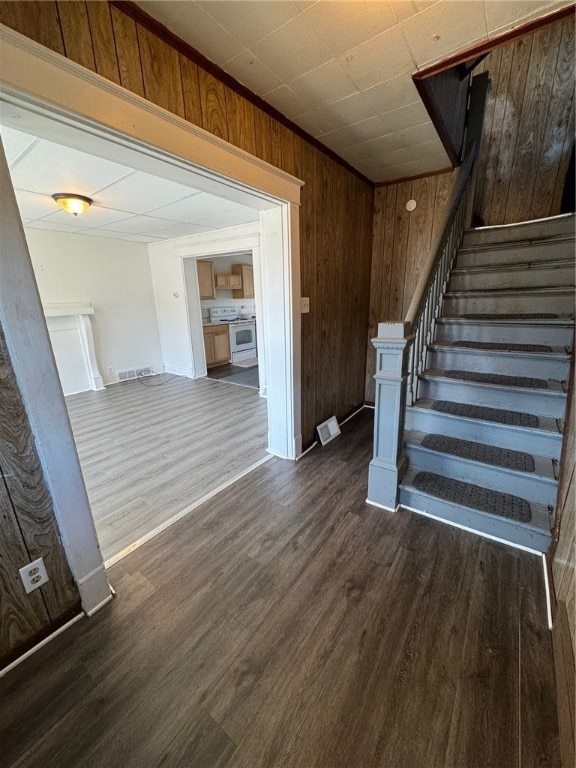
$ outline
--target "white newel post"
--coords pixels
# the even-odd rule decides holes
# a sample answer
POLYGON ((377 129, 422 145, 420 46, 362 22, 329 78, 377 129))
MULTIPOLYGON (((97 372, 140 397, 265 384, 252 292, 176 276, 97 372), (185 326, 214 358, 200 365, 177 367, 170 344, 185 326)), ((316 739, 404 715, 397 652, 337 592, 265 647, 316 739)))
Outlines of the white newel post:
POLYGON ((377 356, 375 380, 376 384, 374 439, 374 455, 369 467, 368 494, 367 502, 392 511, 396 510, 398 502, 398 487, 407 466, 407 459, 404 452, 403 439, 408 359, 408 351, 414 336, 408 336, 408 323, 380 323, 378 327, 378 337, 372 340, 377 356))

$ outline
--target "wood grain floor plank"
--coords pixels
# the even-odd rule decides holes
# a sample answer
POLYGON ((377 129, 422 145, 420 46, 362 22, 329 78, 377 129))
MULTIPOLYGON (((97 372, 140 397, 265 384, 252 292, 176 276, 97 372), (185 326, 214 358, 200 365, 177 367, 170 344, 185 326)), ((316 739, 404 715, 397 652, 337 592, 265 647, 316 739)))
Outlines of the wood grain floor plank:
POLYGON ((7 768, 41 766, 146 768, 154 766, 208 768, 462 768, 496 766, 538 765, 529 755, 545 755, 549 765, 557 766, 555 702, 551 685, 552 661, 541 604, 540 559, 405 511, 389 514, 365 505, 366 470, 371 451, 372 413, 366 410, 344 426, 340 438, 294 463, 273 458, 108 570, 117 598, 91 619, 77 624, 0 681, 0 737, 7 768))
POLYGON ((67 397, 67 404, 88 493, 104 558, 110 558, 208 493, 266 456, 267 434, 266 401, 254 390, 205 379, 190 380, 183 377, 158 376, 147 380, 146 384, 136 381, 125 382, 100 392, 87 392, 67 397))

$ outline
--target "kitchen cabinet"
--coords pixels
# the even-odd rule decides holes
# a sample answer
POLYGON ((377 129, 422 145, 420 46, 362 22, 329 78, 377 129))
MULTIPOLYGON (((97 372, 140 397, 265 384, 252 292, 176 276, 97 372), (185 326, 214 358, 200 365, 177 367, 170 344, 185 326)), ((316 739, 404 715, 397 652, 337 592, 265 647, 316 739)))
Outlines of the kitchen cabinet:
POLYGON ((203 326, 203 330, 205 351, 207 368, 209 368, 228 363, 231 357, 229 333, 229 325, 226 323, 222 324, 203 326))
POLYGON ((216 299, 215 287, 213 261, 196 261, 200 298, 203 299, 216 299))
POLYGON ((236 265, 232 265, 232 272, 241 278, 241 287, 233 291, 233 298, 254 298, 254 286, 253 265, 238 264, 236 265))
POLYGON ((216 289, 242 289, 242 279, 241 275, 235 274, 216 274, 215 277, 216 285, 216 289))

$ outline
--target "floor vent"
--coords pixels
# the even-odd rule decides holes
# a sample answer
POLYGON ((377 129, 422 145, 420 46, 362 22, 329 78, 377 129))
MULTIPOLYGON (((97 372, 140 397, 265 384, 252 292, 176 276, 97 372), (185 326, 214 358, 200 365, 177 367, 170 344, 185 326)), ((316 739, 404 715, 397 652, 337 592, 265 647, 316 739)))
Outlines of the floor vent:
POLYGON ((117 372, 119 382, 120 381, 125 381, 138 378, 142 376, 149 376, 154 375, 153 367, 149 366, 139 368, 126 370, 117 372))
POLYGON ((334 416, 317 426, 318 436, 322 445, 324 445, 340 434, 340 429, 336 417, 334 416))

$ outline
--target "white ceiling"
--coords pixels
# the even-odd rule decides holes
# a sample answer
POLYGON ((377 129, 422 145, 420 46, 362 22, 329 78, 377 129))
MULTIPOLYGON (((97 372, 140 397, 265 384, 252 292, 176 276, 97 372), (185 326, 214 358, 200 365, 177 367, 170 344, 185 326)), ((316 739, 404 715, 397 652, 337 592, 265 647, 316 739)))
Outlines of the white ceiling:
POLYGON ((21 217, 26 228, 60 231, 147 243, 223 228, 258 220, 258 211, 228 200, 167 180, 55 143, 2 126, 0 132, 8 162, 21 217), (87 212, 76 217, 62 210, 50 196, 61 192, 72 192, 90 197, 95 201, 87 212))
POLYGON ((449 167, 449 160, 411 79, 412 73, 474 43, 494 37, 519 24, 571 4, 569 0, 142 0, 137 4, 165 26, 374 181, 386 181, 449 167))

